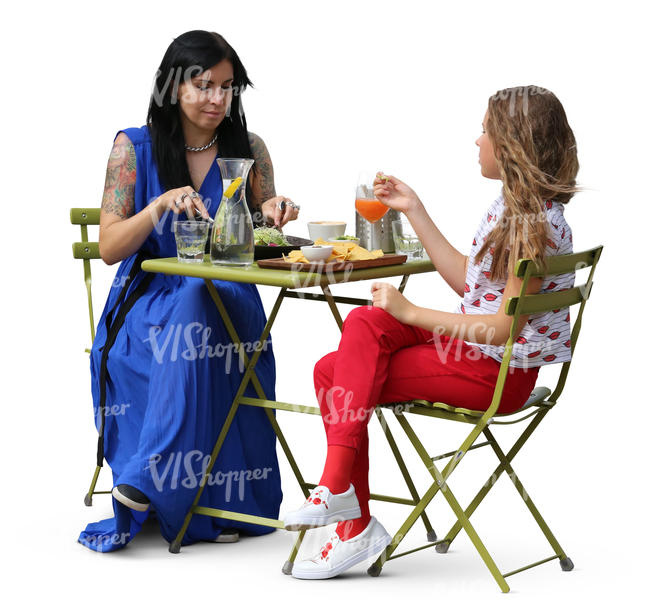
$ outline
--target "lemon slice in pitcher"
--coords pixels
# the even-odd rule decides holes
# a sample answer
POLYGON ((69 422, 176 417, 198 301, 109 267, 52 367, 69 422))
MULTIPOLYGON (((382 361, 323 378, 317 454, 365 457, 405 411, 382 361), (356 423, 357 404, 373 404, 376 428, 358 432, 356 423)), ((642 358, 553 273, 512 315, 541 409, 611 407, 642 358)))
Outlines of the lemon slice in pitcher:
POLYGON ((242 177, 236 177, 230 184, 223 194, 226 199, 230 199, 238 188, 242 182, 242 177))

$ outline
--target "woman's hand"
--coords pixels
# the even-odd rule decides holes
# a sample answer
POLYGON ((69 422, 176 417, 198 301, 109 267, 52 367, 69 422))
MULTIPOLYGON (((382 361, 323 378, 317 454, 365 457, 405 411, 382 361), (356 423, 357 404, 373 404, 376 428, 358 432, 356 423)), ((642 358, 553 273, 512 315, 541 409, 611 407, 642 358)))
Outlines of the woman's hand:
POLYGON ((381 308, 393 316, 399 321, 408 325, 414 313, 415 305, 405 298, 399 290, 389 283, 379 282, 374 282, 371 287, 372 298, 373 306, 381 308))
POLYGON ((193 220, 198 212, 203 219, 207 219, 209 215, 200 195, 190 186, 183 187, 170 190, 162 194, 151 203, 152 211, 153 209, 160 218, 168 210, 177 215, 185 212, 188 219, 193 220))
POLYGON ((299 209, 292 206, 292 200, 284 196, 276 196, 267 200, 262 204, 261 208, 264 219, 267 223, 271 223, 281 229, 287 222, 298 218, 299 209), (286 204, 283 211, 280 207, 280 204, 283 200, 286 204))
POLYGON ((416 193, 410 187, 393 176, 388 176, 378 172, 373 183, 374 194, 381 203, 407 215, 419 208, 422 204, 416 193))

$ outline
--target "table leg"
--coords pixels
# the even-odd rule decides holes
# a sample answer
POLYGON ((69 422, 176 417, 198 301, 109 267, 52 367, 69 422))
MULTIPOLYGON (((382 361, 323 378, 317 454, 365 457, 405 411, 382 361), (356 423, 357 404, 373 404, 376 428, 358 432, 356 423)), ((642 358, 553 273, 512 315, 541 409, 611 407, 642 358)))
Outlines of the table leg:
MULTIPOLYGON (((243 377, 213 449, 209 463, 201 479, 200 485, 191 507, 188 511, 181 529, 169 547, 170 552, 176 553, 180 552, 181 543, 189 525, 191 518, 198 506, 199 501, 227 434, 238 409, 249 381, 251 381, 259 398, 266 401, 266 396, 254 370, 256 364, 260 356, 287 290, 283 288, 279 294, 251 359, 249 360, 227 311, 212 281, 205 279, 208 291, 218 310, 241 359, 246 366, 243 377)), ((273 413, 271 408, 264 406, 265 411, 306 497, 308 490, 273 413)), ((219 511, 212 509, 211 515, 215 517, 218 512, 226 513, 226 511, 219 511)))
POLYGON ((410 275, 404 275, 400 283, 399 289, 398 289, 400 293, 403 293, 404 290, 410 275))

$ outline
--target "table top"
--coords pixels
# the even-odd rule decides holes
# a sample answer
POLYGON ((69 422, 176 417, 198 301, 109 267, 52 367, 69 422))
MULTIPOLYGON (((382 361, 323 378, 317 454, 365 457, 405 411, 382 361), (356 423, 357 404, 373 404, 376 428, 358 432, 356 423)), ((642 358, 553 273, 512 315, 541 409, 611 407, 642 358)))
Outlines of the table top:
POLYGON ((293 289, 337 284, 356 281, 424 273, 436 270, 429 258, 406 262, 402 264, 335 272, 303 272, 288 270, 267 269, 259 268, 256 262, 249 267, 239 266, 212 265, 208 255, 206 255, 202 264, 179 262, 176 257, 144 260, 141 268, 146 271, 171 275, 181 275, 206 279, 239 282, 288 288, 293 289))

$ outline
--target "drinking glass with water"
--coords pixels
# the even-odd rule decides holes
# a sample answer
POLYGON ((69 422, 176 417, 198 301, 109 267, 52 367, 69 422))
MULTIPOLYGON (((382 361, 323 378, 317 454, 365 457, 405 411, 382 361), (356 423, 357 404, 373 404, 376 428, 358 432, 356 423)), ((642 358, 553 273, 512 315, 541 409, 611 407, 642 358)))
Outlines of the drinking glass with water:
POLYGON ((177 248, 178 262, 198 263, 202 263, 206 244, 208 236, 209 225, 208 221, 192 220, 186 221, 174 221, 173 226, 177 248))
POLYGON ((392 222, 395 251, 398 254, 407 255, 407 260, 418 259, 423 258, 423 247, 417 234, 406 217, 400 214, 400 219, 392 222))

